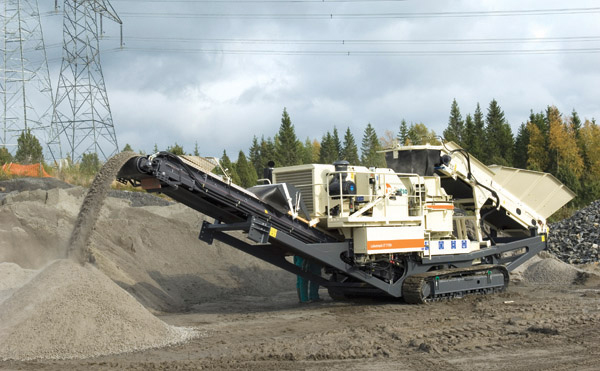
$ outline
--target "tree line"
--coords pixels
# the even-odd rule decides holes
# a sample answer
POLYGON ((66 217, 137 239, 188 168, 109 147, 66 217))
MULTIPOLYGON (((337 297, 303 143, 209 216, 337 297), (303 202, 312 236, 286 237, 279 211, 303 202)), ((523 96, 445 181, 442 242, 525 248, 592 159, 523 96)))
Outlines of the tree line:
POLYGON ((583 121, 575 110, 566 115, 560 112, 556 106, 550 106, 538 113, 531 111, 528 120, 520 125, 515 136, 501 108, 494 99, 490 102, 485 119, 478 103, 473 115, 469 114, 463 119, 455 99, 451 106, 448 124, 443 134, 445 139, 454 141, 480 160, 486 164, 495 164, 551 173, 579 196, 573 201, 572 206, 580 206, 600 198, 600 129, 594 119, 583 121))

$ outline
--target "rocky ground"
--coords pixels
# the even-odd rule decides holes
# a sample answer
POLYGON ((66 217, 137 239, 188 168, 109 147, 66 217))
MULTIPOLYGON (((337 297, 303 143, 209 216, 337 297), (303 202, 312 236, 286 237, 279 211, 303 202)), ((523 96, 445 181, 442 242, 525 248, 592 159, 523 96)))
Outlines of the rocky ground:
MULTIPOLYGON (((179 204, 166 204, 152 195, 127 193, 107 198, 90 241, 97 268, 76 269, 62 261, 47 263, 66 254, 66 245, 85 192, 81 187, 30 187, 17 191, 0 181, 0 227, 0 345, 0 369, 62 370, 133 369, 305 369, 310 370, 333 369, 423 370, 440 369, 560 370, 567 369, 596 370, 600 357, 600 272, 597 261, 582 265, 565 264, 546 251, 527 263, 511 276, 511 285, 505 293, 416 306, 391 301, 324 302, 299 305, 294 290, 294 277, 225 245, 206 246, 196 239, 203 216, 179 204), (52 334, 71 339, 83 330, 77 326, 94 323, 98 335, 84 344, 95 350, 118 342, 126 353, 91 357, 82 346, 71 360, 47 359, 26 361, 20 350, 37 345, 42 351, 55 350, 52 334), (186 335, 189 341, 166 347, 136 350, 140 340, 152 345, 161 331, 186 335), (64 307, 79 315, 78 307, 92 315, 67 322, 64 307), (93 307, 77 305, 91 301, 90 295, 108 310, 95 313, 93 307), (101 280, 102 291, 88 287, 99 273, 111 279, 101 280), (70 277, 76 273, 79 281, 65 287, 56 276, 70 277), (118 311, 108 303, 120 297, 118 311), (103 319, 111 318, 111 326, 103 329, 103 319), (53 322, 61 326, 61 333, 52 329, 53 322), (37 317, 38 324, 25 321, 37 317), (56 311, 41 311, 52 306, 56 311), (154 328, 146 333, 144 326, 154 328)), ((94 334, 95 328, 86 326, 83 333, 94 334)))

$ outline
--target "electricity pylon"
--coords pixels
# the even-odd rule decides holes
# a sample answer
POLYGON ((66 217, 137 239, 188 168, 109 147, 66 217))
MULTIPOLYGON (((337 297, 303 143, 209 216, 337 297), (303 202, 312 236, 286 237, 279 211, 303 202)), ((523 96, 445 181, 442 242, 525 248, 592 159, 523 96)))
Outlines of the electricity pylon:
POLYGON ((67 156, 74 162, 79 161, 84 153, 97 153, 100 160, 106 160, 119 151, 100 61, 99 38, 103 16, 108 18, 122 25, 122 22, 108 1, 102 0, 64 0, 63 40, 63 55, 60 76, 58 82, 52 118, 52 123, 58 128, 53 142, 64 144, 59 152, 52 155, 56 159, 67 156))
POLYGON ((37 0, 5 0, 2 14, 1 33, 2 64, 0 68, 0 97, 2 109, 2 122, 0 126, 0 147, 6 147, 12 154, 16 152, 18 138, 24 130, 29 130, 43 143, 47 143, 56 134, 51 122, 51 116, 53 105, 52 92, 38 5, 37 0))

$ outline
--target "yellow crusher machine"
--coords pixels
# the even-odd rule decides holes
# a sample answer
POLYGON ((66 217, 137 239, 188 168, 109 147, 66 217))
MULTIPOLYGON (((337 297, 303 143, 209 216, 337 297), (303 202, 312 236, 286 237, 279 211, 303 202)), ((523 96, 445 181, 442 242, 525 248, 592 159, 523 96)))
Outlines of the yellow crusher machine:
POLYGON ((203 222, 199 238, 210 244, 216 239, 325 287, 333 299, 367 296, 403 297, 406 302, 419 303, 462 296, 473 293, 488 293, 505 290, 509 281, 509 272, 546 247, 548 235, 547 218, 574 197, 573 193, 550 174, 499 166, 486 166, 453 142, 440 145, 400 146, 385 151, 387 168, 369 168, 341 161, 331 164, 314 164, 265 169, 265 184, 246 189, 233 184, 228 177, 210 172, 216 165, 203 158, 173 155, 166 152, 132 158, 121 170, 117 179, 142 187, 150 192, 161 192, 215 219, 213 223, 203 222), (323 267, 321 276, 304 271, 285 257, 297 255, 323 267))

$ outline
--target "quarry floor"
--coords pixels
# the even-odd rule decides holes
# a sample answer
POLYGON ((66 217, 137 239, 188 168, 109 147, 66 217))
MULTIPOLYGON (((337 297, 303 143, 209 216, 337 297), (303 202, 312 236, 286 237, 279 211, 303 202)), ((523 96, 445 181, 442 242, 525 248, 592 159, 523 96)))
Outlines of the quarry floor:
MULTIPOLYGON (((267 297, 255 296, 233 296, 197 305, 186 313, 158 315, 162 320, 175 326, 193 326, 201 331, 201 337, 180 346, 80 360, 20 362, 14 361, 0 362, 0 369, 28 370, 177 369, 328 370, 483 370, 597 370, 600 363, 600 282, 595 278, 578 285, 560 286, 513 284, 506 292, 488 296, 474 296, 448 302, 440 302, 422 305, 408 305, 398 302, 365 300, 352 302, 334 302, 329 299, 316 303, 298 305, 295 292, 290 291, 267 297)), ((328 297, 324 289, 321 297, 328 297)))

